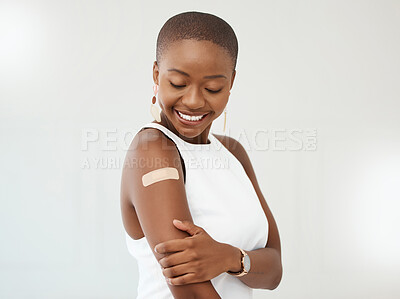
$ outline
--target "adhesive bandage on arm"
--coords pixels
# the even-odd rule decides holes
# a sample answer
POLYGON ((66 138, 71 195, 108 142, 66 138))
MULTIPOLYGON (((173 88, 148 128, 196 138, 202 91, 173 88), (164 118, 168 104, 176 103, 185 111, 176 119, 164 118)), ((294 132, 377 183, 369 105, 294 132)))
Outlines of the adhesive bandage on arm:
POLYGON ((166 168, 162 168, 151 171, 142 176, 142 182, 144 187, 163 180, 172 179, 178 180, 179 178, 179 174, 177 169, 172 167, 164 167, 166 168))

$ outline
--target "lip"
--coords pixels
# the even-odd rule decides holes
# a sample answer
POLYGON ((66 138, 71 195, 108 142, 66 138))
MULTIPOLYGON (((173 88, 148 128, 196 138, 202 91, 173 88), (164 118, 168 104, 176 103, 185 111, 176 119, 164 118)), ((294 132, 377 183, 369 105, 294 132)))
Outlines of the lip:
MULTIPOLYGON (((210 112, 207 113, 201 120, 197 121, 192 121, 186 120, 180 117, 180 116, 177 110, 175 109, 173 109, 178 119, 182 124, 191 126, 195 126, 199 125, 203 123, 205 119, 207 119, 210 114, 210 112)), ((205 114, 205 113, 195 115, 191 114, 188 113, 187 115, 197 116, 205 114)), ((182 112, 183 114, 187 114, 182 111, 179 112, 182 112)))

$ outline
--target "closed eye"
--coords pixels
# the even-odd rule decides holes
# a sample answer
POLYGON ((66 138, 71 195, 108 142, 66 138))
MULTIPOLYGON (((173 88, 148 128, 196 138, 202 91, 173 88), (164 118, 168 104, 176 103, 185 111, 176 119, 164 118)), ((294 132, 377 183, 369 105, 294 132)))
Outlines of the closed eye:
POLYGON ((217 93, 221 91, 223 89, 216 90, 218 91, 210 90, 206 88, 206 90, 212 93, 217 93))
MULTIPOLYGON (((176 85, 171 82, 169 83, 174 87, 180 89, 178 88, 182 88, 186 86, 187 85, 176 85)), ((217 93, 221 91, 222 89, 217 90, 215 91, 216 90, 211 90, 206 88, 206 90, 210 92, 211 93, 217 93)))
POLYGON ((182 88, 186 86, 184 85, 176 85, 171 82, 170 83, 171 85, 176 88, 182 88))

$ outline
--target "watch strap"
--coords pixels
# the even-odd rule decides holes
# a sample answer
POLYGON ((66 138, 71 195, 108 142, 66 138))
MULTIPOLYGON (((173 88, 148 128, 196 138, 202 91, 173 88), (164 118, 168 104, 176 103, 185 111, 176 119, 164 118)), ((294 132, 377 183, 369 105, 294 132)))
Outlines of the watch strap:
POLYGON ((244 266, 244 259, 247 254, 244 250, 238 247, 235 248, 238 248, 241 252, 241 270, 237 272, 227 271, 227 273, 231 275, 236 277, 240 277, 246 275, 248 273, 244 266))

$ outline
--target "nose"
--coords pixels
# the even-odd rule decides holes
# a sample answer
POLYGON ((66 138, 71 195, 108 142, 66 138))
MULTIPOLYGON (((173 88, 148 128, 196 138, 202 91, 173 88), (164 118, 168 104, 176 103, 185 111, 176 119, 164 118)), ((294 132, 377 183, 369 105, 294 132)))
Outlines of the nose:
POLYGON ((205 100, 202 93, 201 92, 198 88, 193 87, 188 90, 188 91, 184 96, 182 99, 182 104, 184 104, 187 108, 191 110, 195 110, 203 108, 205 105, 205 100))

